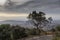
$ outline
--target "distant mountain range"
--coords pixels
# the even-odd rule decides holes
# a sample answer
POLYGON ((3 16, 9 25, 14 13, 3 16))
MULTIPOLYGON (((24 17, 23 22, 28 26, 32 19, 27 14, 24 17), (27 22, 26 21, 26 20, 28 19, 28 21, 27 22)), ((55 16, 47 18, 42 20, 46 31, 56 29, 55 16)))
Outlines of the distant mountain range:
POLYGON ((3 21, 0 21, 0 24, 20 24, 24 23, 24 21, 20 21, 12 20, 7 20, 3 21))
POLYGON ((31 25, 29 21, 22 21, 10 20, 6 20, 4 21, 0 21, 0 24, 8 24, 15 25, 19 25, 23 27, 29 27, 29 28, 33 26, 32 23, 31 25))
MULTIPOLYGON (((29 24, 29 21, 23 21, 11 20, 3 20, 5 21, 0 21, 0 24, 8 24, 13 23, 16 24, 14 23, 18 24, 22 24, 28 22, 29 24)), ((60 20, 54 20, 53 23, 58 24, 60 24, 60 20)))
MULTIPOLYGON (((8 24, 15 25, 19 25, 23 27, 33 28, 32 27, 34 26, 29 22, 31 21, 22 21, 10 20, 6 20, 4 21, 0 21, 0 24, 8 24)), ((59 25, 60 24, 60 20, 57 20, 53 21, 52 25, 59 25)), ((49 27, 47 28, 51 28, 53 27, 49 27)))

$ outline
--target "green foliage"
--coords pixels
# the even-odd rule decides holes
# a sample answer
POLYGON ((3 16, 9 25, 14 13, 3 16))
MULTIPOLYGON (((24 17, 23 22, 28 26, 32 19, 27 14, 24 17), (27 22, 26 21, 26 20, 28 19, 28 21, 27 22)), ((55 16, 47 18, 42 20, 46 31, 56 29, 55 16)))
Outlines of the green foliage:
POLYGON ((25 37, 27 37, 27 35, 25 31, 25 28, 21 27, 17 25, 15 26, 11 26, 8 24, 3 24, 1 25, 0 26, 0 40, 14 40, 19 39, 25 37))
POLYGON ((28 19, 32 21, 33 25, 37 27, 37 29, 42 28, 42 26, 48 25, 46 24, 52 21, 52 17, 48 18, 48 21, 47 19, 44 12, 40 12, 38 13, 35 11, 34 11, 28 15, 28 19))
POLYGON ((55 40, 60 40, 60 37, 56 36, 52 39, 55 40))
POLYGON ((40 35, 40 30, 38 30, 34 28, 30 30, 29 33, 31 35, 40 35))
POLYGON ((57 27, 56 25, 55 31, 56 29, 55 33, 55 37, 54 40, 60 40, 60 25, 58 25, 57 27))
POLYGON ((56 31, 55 28, 52 28, 51 31, 54 32, 56 31))
POLYGON ((3 24, 1 25, 0 26, 0 40, 15 40, 26 37, 29 35, 40 35, 40 30, 38 30, 34 28, 30 29, 21 27, 22 26, 15 25, 17 26, 12 26, 8 24, 3 24))
POLYGON ((23 28, 19 26, 20 27, 16 26, 13 31, 14 40, 15 39, 19 39, 20 38, 27 37, 27 35, 25 29, 26 28, 23 28))
POLYGON ((56 28, 57 31, 60 31, 60 26, 59 24, 56 28))
POLYGON ((10 25, 8 24, 4 24, 0 25, 0 40, 10 40, 11 39, 10 36, 10 25))

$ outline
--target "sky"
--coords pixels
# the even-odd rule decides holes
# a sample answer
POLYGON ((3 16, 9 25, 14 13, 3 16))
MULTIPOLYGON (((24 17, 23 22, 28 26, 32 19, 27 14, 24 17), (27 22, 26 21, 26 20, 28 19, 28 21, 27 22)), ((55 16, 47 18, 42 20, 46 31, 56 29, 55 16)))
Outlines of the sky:
POLYGON ((46 17, 51 17, 55 20, 60 20, 60 0, 11 0, 12 2, 12 6, 10 5, 11 6, 6 6, 7 4, 7 0, 0 0, 0 20, 24 20, 22 21, 27 20, 27 17, 29 13, 36 10, 37 12, 41 11, 45 13, 46 13, 46 17))

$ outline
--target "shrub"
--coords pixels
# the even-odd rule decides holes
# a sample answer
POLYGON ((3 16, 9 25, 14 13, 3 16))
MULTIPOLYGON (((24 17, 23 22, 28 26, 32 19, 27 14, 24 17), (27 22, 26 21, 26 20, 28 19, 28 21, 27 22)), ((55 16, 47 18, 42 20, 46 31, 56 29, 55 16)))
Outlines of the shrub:
POLYGON ((13 35, 14 39, 19 39, 20 38, 27 37, 26 31, 24 30, 26 29, 19 26, 15 26, 15 28, 13 30, 13 35))
POLYGON ((0 25, 0 40, 10 40, 11 39, 10 36, 10 25, 8 24, 4 24, 0 25))
POLYGON ((57 31, 60 31, 60 26, 59 24, 56 28, 57 31))
POLYGON ((11 26, 8 24, 4 24, 0 25, 0 40, 15 40, 26 37, 29 35, 39 35, 40 34, 40 30, 34 28, 32 29, 28 29, 27 27, 27 29, 17 25, 15 26, 11 26))
POLYGON ((33 35, 40 35, 40 31, 38 29, 32 28, 34 29, 30 29, 28 33, 28 34, 33 35))

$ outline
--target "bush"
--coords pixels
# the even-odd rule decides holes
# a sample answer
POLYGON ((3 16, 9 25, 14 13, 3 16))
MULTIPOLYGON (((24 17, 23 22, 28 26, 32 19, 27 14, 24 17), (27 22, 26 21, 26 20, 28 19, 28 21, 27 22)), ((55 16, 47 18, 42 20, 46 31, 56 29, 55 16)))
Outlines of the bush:
POLYGON ((17 25, 15 26, 11 26, 8 24, 4 24, 0 25, 0 40, 15 40, 26 37, 29 35, 39 35, 40 34, 40 30, 34 28, 32 29, 28 29, 27 27, 27 29, 17 25))
POLYGON ((60 40, 60 25, 58 25, 55 30, 56 30, 55 33, 55 38, 52 40, 60 40))
POLYGON ((0 40, 11 40, 10 35, 10 25, 8 24, 3 24, 1 25, 0 26, 0 40))
POLYGON ((60 26, 59 24, 56 28, 57 31, 60 31, 60 26))
POLYGON ((14 40, 15 39, 19 39, 20 38, 27 37, 27 35, 25 29, 26 28, 18 27, 16 26, 13 31, 14 40))
POLYGON ((26 29, 17 25, 15 26, 11 26, 8 24, 3 24, 1 25, 0 26, 0 40, 11 40, 15 39, 13 40, 19 39, 25 37, 27 37, 27 35, 25 30, 26 29))
POLYGON ((29 35, 40 35, 40 31, 38 29, 32 28, 34 29, 30 29, 28 32, 29 35))

